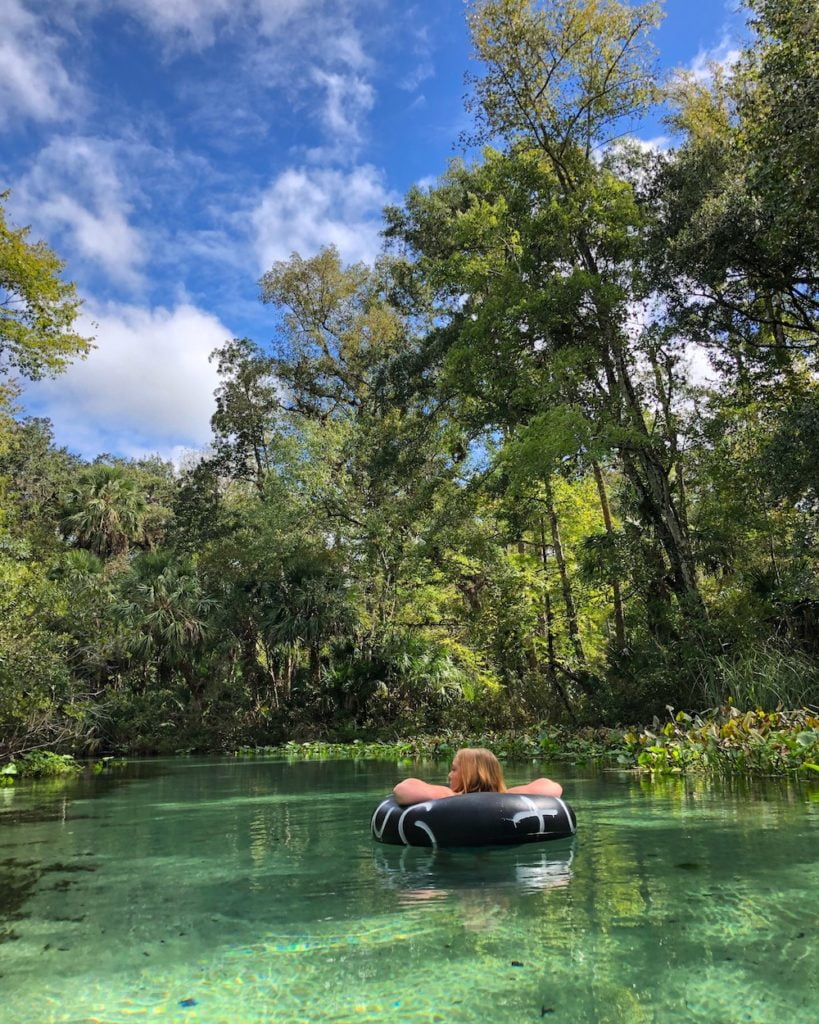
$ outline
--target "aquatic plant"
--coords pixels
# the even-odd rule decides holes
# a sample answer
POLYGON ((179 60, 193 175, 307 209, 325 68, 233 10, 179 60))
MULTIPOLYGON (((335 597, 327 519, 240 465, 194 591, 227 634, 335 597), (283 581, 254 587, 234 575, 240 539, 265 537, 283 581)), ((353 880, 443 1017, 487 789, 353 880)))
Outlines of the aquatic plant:
POLYGON ((656 718, 651 727, 626 730, 607 728, 567 730, 550 727, 518 734, 488 732, 477 734, 449 732, 387 742, 289 742, 282 746, 244 747, 235 752, 237 757, 282 756, 290 760, 370 759, 403 762, 446 760, 462 746, 487 746, 505 761, 561 761, 579 764, 598 762, 614 767, 658 774, 680 774, 694 772, 764 774, 819 773, 819 710, 807 707, 793 711, 742 711, 732 704, 697 715, 669 708, 669 720, 663 724, 656 718))
POLYGON ((124 766, 127 762, 123 759, 105 756, 89 764, 78 761, 71 755, 54 753, 49 751, 33 751, 5 764, 0 767, 0 786, 13 785, 15 780, 21 778, 72 778, 87 768, 94 774, 100 774, 124 766))
POLYGON ((663 774, 698 772, 785 774, 796 772, 819 773, 819 711, 808 707, 793 711, 743 711, 731 704, 702 715, 690 715, 682 711, 671 713, 670 719, 660 727, 624 734, 625 750, 620 762, 635 762, 638 769, 663 774))
POLYGON ((50 751, 33 751, 18 758, 14 761, 3 767, 3 774, 7 777, 49 777, 74 775, 82 771, 82 765, 75 760, 73 756, 65 754, 57 754, 50 751))
POLYGON ((782 708, 798 708, 810 704, 817 691, 817 668, 815 660, 803 652, 785 651, 769 643, 764 645, 757 645, 729 656, 725 655, 704 661, 699 671, 699 707, 714 707, 732 704, 739 709, 772 711, 782 708))
POLYGON ((622 750, 623 734, 619 729, 584 729, 569 733, 562 730, 550 729, 545 731, 534 730, 514 735, 490 732, 480 734, 448 732, 435 735, 424 735, 405 740, 341 743, 323 741, 307 742, 290 742, 281 746, 243 747, 234 752, 236 757, 283 756, 290 760, 368 759, 404 762, 447 760, 460 748, 467 746, 483 746, 491 748, 503 760, 512 761, 558 759, 581 763, 615 756, 622 750))

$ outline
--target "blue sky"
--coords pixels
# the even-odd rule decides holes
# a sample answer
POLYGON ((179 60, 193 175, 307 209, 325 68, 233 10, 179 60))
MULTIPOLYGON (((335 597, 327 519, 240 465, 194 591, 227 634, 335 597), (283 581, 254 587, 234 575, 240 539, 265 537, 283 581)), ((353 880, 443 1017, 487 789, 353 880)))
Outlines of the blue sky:
MULTIPOLYGON (((89 458, 103 451, 128 456, 156 453, 177 460, 207 444, 216 378, 207 354, 231 336, 249 336, 264 344, 273 333, 273 311, 258 304, 257 280, 272 262, 298 250, 304 257, 333 241, 347 260, 372 259, 379 246, 380 210, 415 182, 432 182, 458 150, 458 135, 469 124, 463 110, 464 74, 471 66, 462 0, 61 0, 5 0, 0 45, 0 190, 10 187, 9 218, 56 248, 85 299, 82 328, 96 336, 97 350, 57 379, 27 386, 23 398, 27 412, 52 418, 57 442, 89 458)), ((745 11, 722 0, 665 0, 666 19, 655 37, 662 67, 686 67, 704 75, 709 61, 730 61, 744 34, 745 11)), ((640 138, 662 144, 662 124, 651 118, 635 131, 640 138)))

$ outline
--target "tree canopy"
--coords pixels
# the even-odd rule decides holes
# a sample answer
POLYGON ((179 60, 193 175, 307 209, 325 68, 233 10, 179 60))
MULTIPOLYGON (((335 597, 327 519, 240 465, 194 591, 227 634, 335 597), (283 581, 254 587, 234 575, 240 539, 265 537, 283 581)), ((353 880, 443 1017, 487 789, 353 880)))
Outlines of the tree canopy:
MULTIPOLYGON (((432 186, 413 189, 384 215, 385 249, 374 266, 346 264, 333 246, 277 262, 260 278, 260 299, 271 311, 272 339, 229 339, 212 355, 218 372, 211 447, 183 474, 158 460, 78 459, 54 445, 49 424, 4 410, 0 425, 0 755, 43 746, 79 750, 233 749, 243 743, 550 723, 625 723, 676 708, 819 702, 817 275, 817 21, 814 9, 792 0, 748 0, 751 36, 736 66, 660 80, 650 42, 661 8, 606 0, 473 0, 467 16, 481 70, 471 85, 472 139, 483 147, 474 161, 455 160, 432 186), (663 100, 674 144, 651 154, 622 136, 657 101, 663 100)), ((58 370, 90 344, 71 332, 79 304, 53 253, 0 220, 0 328, 6 363, 31 376, 58 370)))

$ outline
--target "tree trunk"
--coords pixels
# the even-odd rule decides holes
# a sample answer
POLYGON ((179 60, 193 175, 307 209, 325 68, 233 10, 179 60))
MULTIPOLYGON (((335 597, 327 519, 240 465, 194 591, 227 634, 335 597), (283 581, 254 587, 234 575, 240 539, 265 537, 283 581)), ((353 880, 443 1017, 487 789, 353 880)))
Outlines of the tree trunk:
POLYGON ((577 614, 563 549, 558 520, 554 504, 551 484, 548 478, 545 482, 545 489, 547 509, 553 546, 558 567, 566 612, 568 632, 574 653, 579 665, 585 665, 585 655, 583 649, 578 625, 577 614))
MULTIPOLYGON (((612 591, 615 633, 618 650, 622 651, 626 645, 625 626, 621 591, 619 582, 615 572, 610 579, 610 584, 612 591)), ((601 468, 598 462, 593 459, 592 466, 599 496, 604 524, 607 535, 610 539, 614 538, 614 533, 607 491, 601 468)))
POLYGON ((641 509, 647 524, 653 526, 670 563, 672 588, 679 599, 704 616, 705 608, 699 590, 687 531, 674 506, 667 476, 664 470, 656 464, 651 453, 620 451, 625 473, 639 494, 641 509))
MULTIPOLYGON (((526 660, 529 671, 533 677, 539 676, 541 667, 540 661, 538 654, 536 640, 536 634, 533 634, 526 638, 526 660)), ((526 544, 524 540, 520 538, 517 547, 519 555, 526 555, 526 544)))
POLYGON ((615 373, 619 386, 627 422, 642 437, 629 448, 621 450, 627 475, 647 501, 644 506, 668 556, 672 571, 675 593, 693 608, 703 613, 705 609, 699 590, 686 525, 675 506, 667 471, 660 458, 645 423, 644 412, 631 379, 623 350, 622 339, 618 339, 612 346, 615 373), (638 483, 636 473, 638 469, 642 472, 638 483))
MULTIPOLYGON (((626 342, 618 323, 613 320, 610 311, 597 304, 597 317, 601 340, 600 355, 612 402, 619 404, 612 409, 623 425, 631 428, 638 435, 634 442, 621 444, 620 452, 626 474, 640 495, 647 522, 654 526, 671 565, 675 594, 700 615, 705 616, 705 606, 699 591, 687 527, 675 507, 666 469, 662 463, 645 423, 644 410, 631 377, 626 356, 626 342)), ((585 269, 596 277, 600 277, 600 271, 588 241, 581 235, 578 241, 578 252, 585 269)))
POLYGON ((559 679, 557 662, 554 643, 554 625, 553 614, 548 586, 548 577, 547 573, 548 557, 544 523, 542 517, 539 524, 540 528, 540 555, 543 577, 543 600, 542 623, 544 638, 546 642, 547 656, 547 675, 551 684, 565 708, 571 722, 576 722, 576 717, 565 689, 559 679))

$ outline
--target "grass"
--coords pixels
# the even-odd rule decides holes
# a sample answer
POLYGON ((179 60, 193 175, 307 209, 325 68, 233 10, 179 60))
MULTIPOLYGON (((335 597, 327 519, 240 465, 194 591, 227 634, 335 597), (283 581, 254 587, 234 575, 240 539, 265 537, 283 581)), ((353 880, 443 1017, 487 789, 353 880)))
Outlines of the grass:
POLYGON ((801 654, 785 653, 773 647, 767 646, 745 651, 737 655, 719 657, 708 663, 700 678, 700 706, 710 708, 731 705, 744 710, 759 709, 770 711, 785 708, 797 708, 819 704, 819 677, 815 660, 801 654))

